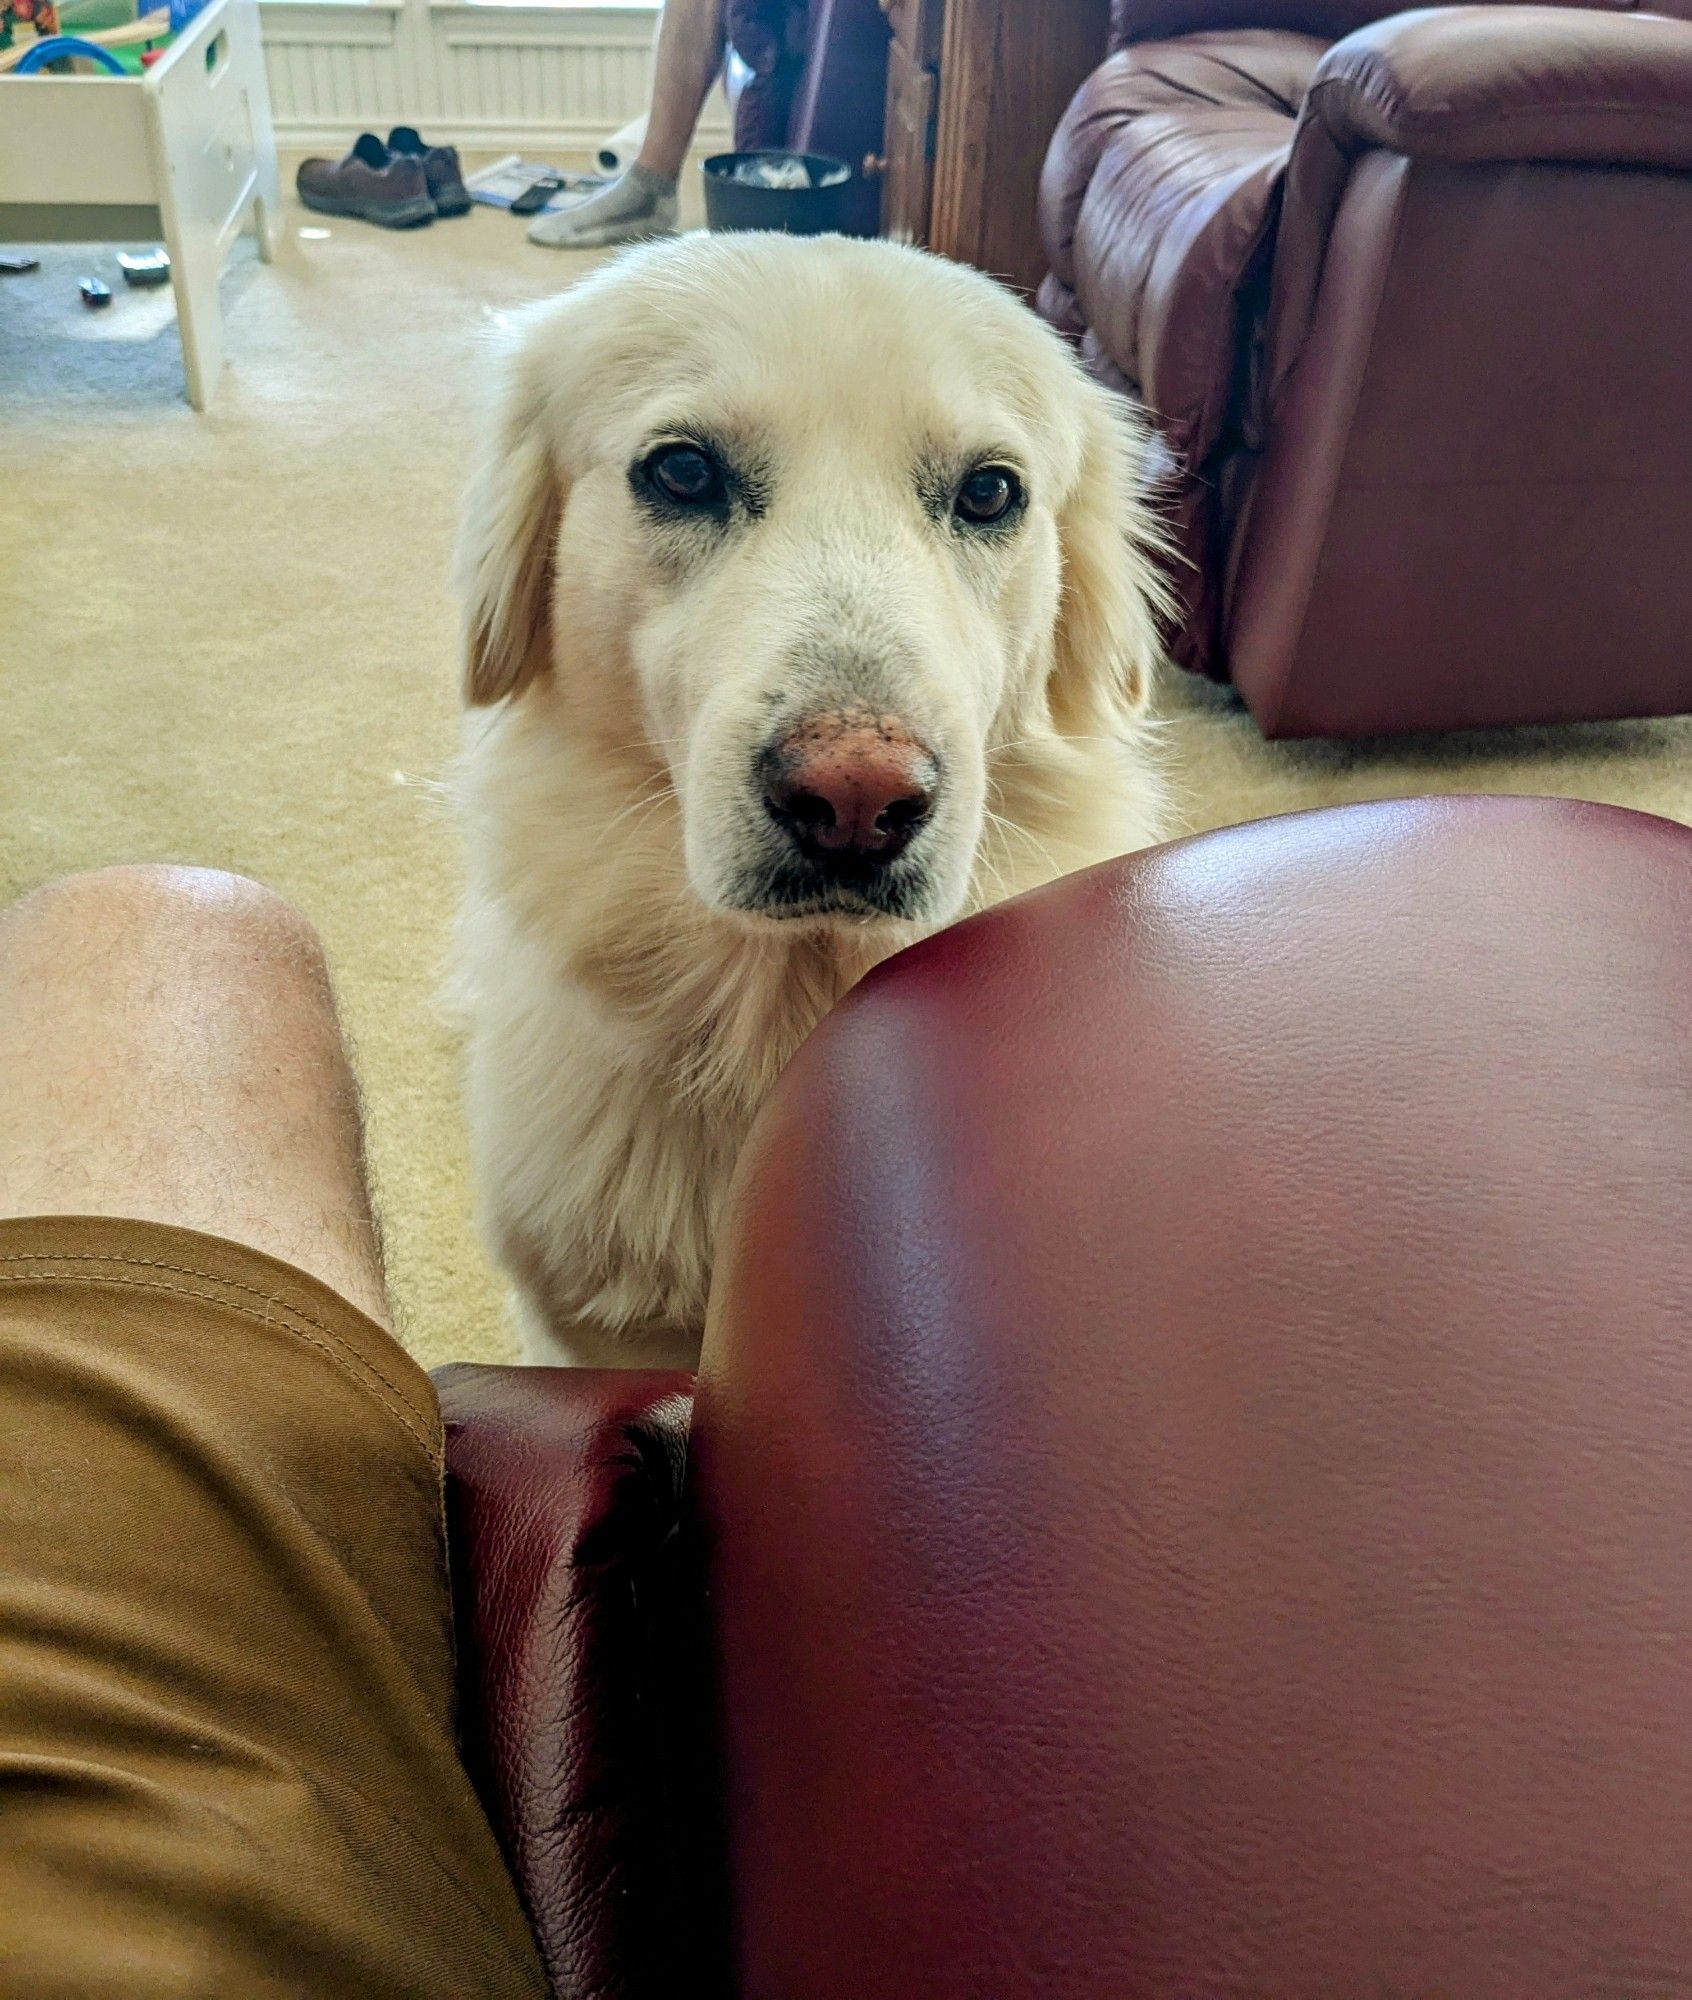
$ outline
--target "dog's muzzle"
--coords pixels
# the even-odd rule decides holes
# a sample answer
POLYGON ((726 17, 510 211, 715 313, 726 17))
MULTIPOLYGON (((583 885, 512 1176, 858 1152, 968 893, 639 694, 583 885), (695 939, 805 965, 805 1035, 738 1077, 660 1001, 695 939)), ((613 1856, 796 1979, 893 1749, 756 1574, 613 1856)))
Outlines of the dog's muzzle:
POLYGON ((817 712, 764 748, 756 759, 755 784, 777 847, 752 900, 771 914, 822 914, 830 912, 897 917, 912 915, 925 872, 909 854, 934 812, 940 784, 940 764, 933 750, 897 715, 859 707, 817 712))

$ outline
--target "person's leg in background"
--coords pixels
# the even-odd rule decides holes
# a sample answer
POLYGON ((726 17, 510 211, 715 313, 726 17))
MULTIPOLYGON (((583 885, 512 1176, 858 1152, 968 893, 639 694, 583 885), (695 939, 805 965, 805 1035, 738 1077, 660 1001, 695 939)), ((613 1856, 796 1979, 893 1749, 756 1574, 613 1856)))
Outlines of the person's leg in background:
POLYGON ((232 2000, 311 1993, 318 2000, 544 1995, 545 1976, 453 1739, 450 1610, 441 1531, 439 1417, 427 1379, 391 1337, 356 1096, 319 947, 304 919, 253 883, 197 870, 119 869, 67 879, 0 915, 0 1674, 0 1986, 35 2000, 232 2000))
POLYGON ((553 247, 586 249, 669 233, 676 228, 679 178, 707 97, 722 72, 725 56, 723 0, 665 0, 654 61, 654 81, 646 134, 635 164, 614 182, 580 202, 538 217, 528 232, 531 241, 553 247))

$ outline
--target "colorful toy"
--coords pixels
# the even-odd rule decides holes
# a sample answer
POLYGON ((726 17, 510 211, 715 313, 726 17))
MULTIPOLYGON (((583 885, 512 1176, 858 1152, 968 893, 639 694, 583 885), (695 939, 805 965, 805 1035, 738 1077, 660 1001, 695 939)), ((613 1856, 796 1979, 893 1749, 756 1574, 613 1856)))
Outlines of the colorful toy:
POLYGON ((160 54, 174 32, 172 7, 159 6, 127 21, 82 27, 74 37, 64 34, 57 0, 0 0, 0 74, 31 75, 47 69, 58 74, 69 74, 72 62, 80 58, 109 73, 137 75, 147 53, 160 54), (33 24, 37 35, 33 41, 19 38, 15 30, 19 24, 33 24), (71 46, 43 54, 48 42, 70 42, 71 46), (20 7, 35 8, 33 15, 17 12, 20 7))
POLYGON ((82 58, 114 75, 126 75, 123 65, 103 47, 89 40, 72 36, 56 35, 38 40, 12 68, 16 77, 27 77, 58 63, 64 63, 73 58, 82 58))

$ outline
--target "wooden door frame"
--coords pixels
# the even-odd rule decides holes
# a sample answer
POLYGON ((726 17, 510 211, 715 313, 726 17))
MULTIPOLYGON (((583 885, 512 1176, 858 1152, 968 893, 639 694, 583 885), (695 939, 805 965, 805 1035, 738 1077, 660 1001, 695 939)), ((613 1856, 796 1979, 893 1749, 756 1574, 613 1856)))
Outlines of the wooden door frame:
POLYGON ((1040 173, 1051 137, 1077 87, 1104 58, 1108 48, 1110 0, 945 0, 939 48, 937 117, 928 246, 1031 292, 1046 270, 1035 211, 1040 173))

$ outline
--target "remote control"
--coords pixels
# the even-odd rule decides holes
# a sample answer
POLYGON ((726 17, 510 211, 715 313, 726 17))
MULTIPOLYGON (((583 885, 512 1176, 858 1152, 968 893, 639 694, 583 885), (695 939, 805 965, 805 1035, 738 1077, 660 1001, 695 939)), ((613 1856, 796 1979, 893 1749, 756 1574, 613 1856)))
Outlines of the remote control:
POLYGON ((535 182, 511 202, 511 213, 518 215, 532 215, 544 208, 553 195, 561 190, 565 184, 564 178, 556 174, 549 174, 535 182))

